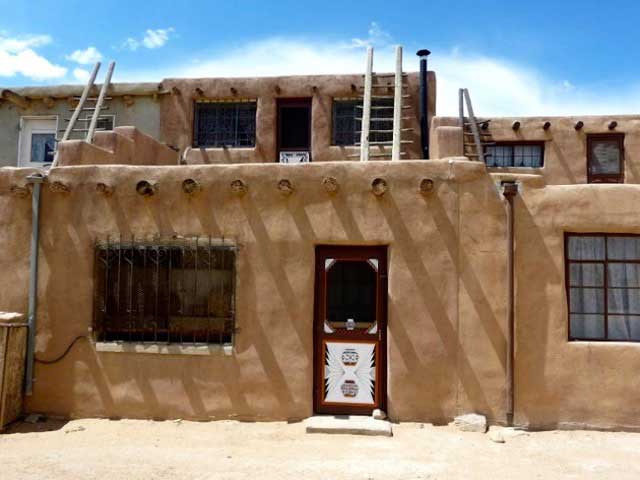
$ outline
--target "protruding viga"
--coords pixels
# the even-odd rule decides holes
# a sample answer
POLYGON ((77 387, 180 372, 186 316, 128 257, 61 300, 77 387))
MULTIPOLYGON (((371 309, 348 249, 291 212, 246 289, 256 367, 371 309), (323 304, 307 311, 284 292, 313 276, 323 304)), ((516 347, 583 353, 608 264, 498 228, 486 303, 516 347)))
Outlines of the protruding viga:
POLYGON ((244 195, 247 191, 248 188, 244 181, 240 180, 241 179, 236 179, 231 182, 230 187, 232 192, 238 195, 244 195))
POLYGON ((381 196, 384 195, 388 188, 386 180, 382 178, 375 178, 372 182, 371 186, 372 188, 372 193, 377 196, 381 196))
POLYGON ((286 196, 291 195, 294 191, 294 189, 292 183, 287 179, 281 179, 278 183, 278 189, 280 193, 286 196))
POLYGON ((145 180, 138 182, 136 186, 136 190, 140 195, 145 196, 151 196, 156 193, 158 188, 156 183, 152 183, 148 181, 145 180))
POLYGON ((194 194, 200 191, 201 187, 200 183, 193 179, 190 178, 186 179, 182 182, 182 188, 185 193, 190 194, 194 194))
POLYGON ((58 193, 68 193, 71 191, 70 187, 66 184, 62 182, 58 181, 54 181, 50 183, 49 184, 49 188, 51 192, 58 193))
POLYGON ((112 195, 115 189, 114 187, 102 182, 100 182, 96 184, 96 191, 101 194, 108 196, 112 195))
POLYGON ((339 185, 337 179, 333 177, 328 176, 323 178, 322 183, 326 191, 331 194, 337 193, 339 189, 339 185))
POLYGON ((435 186, 434 181, 430 178, 423 178, 420 183, 419 188, 421 193, 424 194, 428 194, 432 192, 435 186))

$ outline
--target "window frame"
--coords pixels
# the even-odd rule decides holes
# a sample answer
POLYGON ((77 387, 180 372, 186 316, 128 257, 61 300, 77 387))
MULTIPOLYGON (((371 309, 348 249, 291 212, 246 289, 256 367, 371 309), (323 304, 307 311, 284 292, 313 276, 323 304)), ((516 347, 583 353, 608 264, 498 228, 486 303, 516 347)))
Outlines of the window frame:
POLYGON ((587 140, 586 144, 587 152, 587 183, 624 183, 625 171, 624 139, 626 134, 622 133, 595 133, 593 134, 587 134, 587 140), (618 173, 612 174, 592 174, 591 169, 593 157, 592 154, 592 145, 594 140, 615 140, 618 144, 620 155, 620 163, 618 173))
MULTIPOLYGON (((126 239, 99 241, 94 245, 93 313, 92 328, 95 343, 133 345, 160 345, 177 347, 230 346, 234 345, 237 328, 237 298, 238 248, 234 243, 207 237, 191 237, 187 238, 146 240, 126 239), (210 303, 206 305, 194 301, 202 290, 198 291, 198 273, 215 272, 212 254, 224 251, 223 265, 230 257, 229 273, 230 271, 227 316, 213 316, 210 303), (177 295, 171 282, 174 275, 182 275, 181 282, 186 282, 184 274, 188 271, 198 272, 189 287, 178 284, 178 288, 188 292, 184 298, 177 295), (178 323, 178 330, 171 329, 171 322, 191 321, 206 318, 206 341, 196 340, 197 331, 201 329, 198 322, 188 328, 178 323), (155 294, 154 323, 166 322, 166 331, 156 326, 155 331, 149 327, 146 316, 147 293, 152 302, 155 294), (127 313, 126 301, 138 303, 140 294, 134 279, 140 280, 141 274, 144 282, 142 297, 142 317, 136 316, 140 314, 139 305, 135 305, 135 313, 127 313), (117 251, 118 275, 115 280, 109 276, 109 271, 115 276, 115 268, 106 266, 110 261, 102 262, 105 250, 112 255, 117 251), (159 305, 159 287, 154 291, 154 281, 146 282, 155 275, 155 282, 166 280, 166 304, 159 305), (161 266, 147 253, 155 249, 159 256, 162 248, 167 255, 168 265, 161 266), (202 249, 209 250, 206 266, 198 268, 198 252, 202 249), (224 328, 216 334, 210 322, 226 318, 224 328), (143 265, 134 262, 134 254, 145 250, 143 265), (118 326, 128 321, 128 331, 110 328, 112 321, 118 326), (172 264, 172 257, 180 250, 180 266, 172 264), (207 312, 206 316, 194 314, 195 310, 204 306, 207 312), (189 256, 194 263, 192 268, 185 269, 183 262, 189 262, 189 256), (114 306, 114 301, 117 308, 116 313, 107 314, 109 305, 114 306), (166 338, 159 338, 157 333, 165 331, 166 338), (160 280, 160 271, 166 274, 166 279, 160 280), (129 295, 122 294, 125 287, 129 287, 129 295), (131 251, 130 262, 125 251, 131 251), (132 328, 135 335, 143 338, 132 338, 132 328), (227 331, 226 321, 231 325, 227 331), (176 299, 184 304, 174 303, 176 299), (172 314, 172 308, 179 308, 172 314), (152 333, 156 338, 149 339, 152 333), (185 257, 187 249, 189 255, 185 257)), ((210 290, 224 284, 219 281, 208 284, 210 290)), ((204 296, 210 296, 212 290, 204 296)))
MULTIPOLYGON (((360 138, 361 121, 359 128, 356 119, 361 117, 363 109, 358 107, 363 105, 363 99, 356 97, 332 97, 331 113, 330 146, 342 148, 359 148, 360 138), (353 104, 354 118, 354 142, 349 144, 338 144, 336 141, 336 116, 335 114, 336 104, 341 102, 353 104), (358 116, 358 110, 360 110, 360 116, 358 116)), ((393 98, 384 98, 382 99, 376 99, 372 100, 372 107, 386 107, 383 111, 388 112, 386 117, 383 116, 379 118, 393 118, 393 98), (381 104, 387 103, 386 106, 381 104)), ((374 131, 370 133, 370 142, 389 142, 389 148, 392 140, 392 132, 383 133, 374 131)), ((387 125, 389 122, 372 119, 370 129, 375 130, 387 125)))
POLYGON ((16 166, 27 168, 40 168, 50 166, 53 161, 49 162, 31 162, 31 137, 33 133, 52 134, 57 138, 59 126, 59 115, 25 115, 20 117, 19 126, 17 157, 16 166), (28 122, 37 122, 40 121, 55 121, 55 126, 51 127, 39 127, 34 125, 30 126, 28 122))
POLYGON ((255 149, 257 144, 257 131, 258 127, 257 123, 258 103, 258 99, 233 98, 235 99, 202 99, 193 101, 192 141, 191 142, 192 148, 217 149, 255 149), (212 104, 222 105, 237 104, 253 104, 255 107, 253 118, 254 127, 253 132, 253 140, 251 145, 200 145, 198 141, 198 136, 199 122, 198 113, 199 105, 209 105, 212 104))
MULTIPOLYGON (((609 332, 608 289, 610 288, 608 284, 608 268, 609 264, 640 264, 640 259, 634 260, 610 260, 608 257, 608 248, 607 239, 613 237, 636 237, 640 238, 640 234, 636 233, 581 232, 564 232, 564 256, 565 294, 567 309, 567 342, 574 342, 640 343, 640 339, 635 340, 631 339, 626 340, 620 339, 609 339, 609 332), (570 288, 580 288, 571 286, 570 270, 571 264, 580 264, 582 263, 598 263, 603 265, 603 314, 604 319, 603 328, 604 334, 602 338, 585 338, 572 336, 571 329, 571 299, 570 288), (604 260, 569 260, 569 239, 572 237, 604 237, 604 260)), ((629 316, 636 316, 640 318, 640 314, 626 314, 629 316)), ((624 314, 613 314, 610 316, 624 316, 624 314)), ((610 287, 613 288, 632 288, 630 287, 610 287)), ((639 290, 640 287, 632 287, 639 290)))
MULTIPOLYGON (((542 169, 545 165, 545 147, 546 141, 542 140, 529 141, 525 140, 518 140, 514 141, 496 141, 494 147, 503 147, 508 146, 512 148, 511 161, 512 165, 507 166, 487 165, 486 155, 484 162, 487 168, 506 169, 510 168, 523 169, 542 169), (540 166, 517 166, 513 165, 514 157, 513 146, 539 146, 541 149, 541 162, 540 166)), ((487 152, 487 148, 485 147, 484 151, 487 152)))

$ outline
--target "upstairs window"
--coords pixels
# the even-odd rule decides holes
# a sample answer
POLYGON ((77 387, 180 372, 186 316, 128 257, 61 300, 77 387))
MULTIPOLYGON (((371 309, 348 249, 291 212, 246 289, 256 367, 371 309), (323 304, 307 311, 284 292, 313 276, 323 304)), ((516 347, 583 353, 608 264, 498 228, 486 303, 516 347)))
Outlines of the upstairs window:
POLYGON ((624 183, 624 134, 595 134, 587 136, 587 157, 588 179, 589 183, 624 183))
POLYGON ((95 251, 96 259, 94 332, 98 341, 119 341, 160 343, 221 344, 231 343, 234 330, 235 310, 235 247, 228 245, 214 245, 211 239, 186 240, 148 243, 135 241, 99 244, 95 251))
POLYGON ((216 101, 218 102, 196 102, 195 107, 194 136, 194 147, 255 147, 256 125, 256 111, 257 105, 256 101, 230 102, 216 101))
POLYGON ((566 234, 566 273, 569 310, 569 340, 630 341, 640 341, 640 235, 593 234, 566 234))
MULTIPOLYGON (((332 145, 343 146, 354 146, 360 143, 361 137, 361 120, 363 111, 362 100, 358 99, 334 99, 333 106, 332 145)), ((393 119, 393 98, 381 98, 377 99, 372 99, 372 104, 369 142, 392 142, 392 122, 385 119, 393 119)))
POLYGON ((495 145, 487 146, 486 151, 489 155, 485 157, 487 167, 518 167, 539 168, 543 166, 544 150, 544 143, 498 143, 495 145))

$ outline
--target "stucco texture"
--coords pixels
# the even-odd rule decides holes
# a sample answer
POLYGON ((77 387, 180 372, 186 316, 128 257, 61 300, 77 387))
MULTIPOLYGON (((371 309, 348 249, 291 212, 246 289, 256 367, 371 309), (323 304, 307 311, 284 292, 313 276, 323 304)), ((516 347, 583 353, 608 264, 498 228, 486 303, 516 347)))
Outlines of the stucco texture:
MULTIPOLYGON (((350 155, 359 154, 359 147, 344 147, 331 145, 332 119, 332 98, 358 98, 362 93, 363 75, 318 75, 313 76, 300 76, 248 78, 164 79, 162 85, 172 93, 161 98, 162 138, 167 144, 178 147, 182 151, 193 145, 194 104, 199 99, 257 99, 256 126, 256 145, 252 148, 196 148, 187 152, 184 160, 190 164, 276 162, 277 98, 312 98, 311 113, 311 155, 313 161, 337 161, 348 160, 350 155)), ((411 97, 402 101, 412 109, 403 111, 403 116, 409 118, 403 122, 403 127, 414 129, 403 133, 403 139, 414 142, 403 146, 407 154, 403 159, 422 158, 419 122, 419 82, 418 73, 407 73, 404 92, 411 97)), ((434 72, 429 72, 429 116, 435 115, 436 81, 434 72)), ((393 85, 393 77, 381 77, 376 83, 393 85)), ((384 150, 381 146, 371 147, 373 153, 384 150)), ((390 95, 382 90, 375 93, 390 95)))
MULTIPOLYGON (((27 400, 26 409, 76 417, 204 418, 291 419, 312 415, 314 252, 316 244, 389 245, 388 407, 392 419, 444 422, 461 411, 477 410, 500 422, 504 415, 504 361, 505 249, 502 202, 482 164, 460 160, 444 161, 371 162, 367 163, 327 162, 304 165, 221 165, 176 167, 86 166, 55 168, 50 173, 48 182, 68 185, 70 192, 51 191, 46 184, 42 196, 37 357, 45 360, 58 356, 76 336, 88 334, 92 322, 94 241, 110 236, 209 235, 234 241, 240 247, 237 263, 237 335, 232 355, 195 356, 97 352, 90 341, 79 340, 65 359, 53 365, 36 364, 34 395, 27 400), (139 197, 134 187, 143 178, 159 185, 158 194, 150 198, 139 197), (202 183, 203 191, 191 198, 181 191, 181 181, 191 177, 202 183), (371 193, 371 181, 378 176, 386 179, 390 190, 380 198, 371 193), (238 177, 248 184, 248 193, 241 197, 233 194, 228 184, 238 177), (332 196, 321 186, 323 177, 335 176, 341 188, 332 196), (280 178, 290 179, 296 191, 284 198, 276 186, 280 178), (430 195, 421 194, 418 187, 422 178, 433 178, 436 187, 430 195), (96 194, 97 181, 116 186, 111 197, 96 194)), ((2 232, 0 303, 5 310, 26 311, 30 199, 9 194, 11 185, 23 184, 26 170, 8 169, 0 174, 0 206, 10 215, 2 232)))

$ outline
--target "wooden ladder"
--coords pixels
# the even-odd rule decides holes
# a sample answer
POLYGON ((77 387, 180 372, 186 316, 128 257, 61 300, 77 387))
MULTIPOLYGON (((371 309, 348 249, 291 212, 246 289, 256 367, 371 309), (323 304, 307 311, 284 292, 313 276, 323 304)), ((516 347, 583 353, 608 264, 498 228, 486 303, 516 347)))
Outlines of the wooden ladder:
POLYGON ((466 88, 459 88, 459 121, 463 131, 464 156, 466 156, 473 160, 478 160, 485 161, 485 158, 492 155, 484 150, 486 146, 496 145, 491 141, 491 134, 486 131, 491 120, 487 119, 479 120, 475 117, 469 93, 466 88), (468 113, 468 117, 465 117, 465 103, 468 113))
POLYGON ((412 131, 412 128, 403 128, 402 122, 411 118, 402 114, 411 109, 410 105, 403 105, 405 99, 411 98, 407 91, 407 74, 402 72, 402 46, 396 46, 395 72, 391 74, 377 74, 373 72, 373 47, 368 47, 362 99, 363 103, 359 107, 362 111, 362 117, 356 119, 361 121, 360 140, 356 145, 360 147, 360 155, 352 155, 358 157, 362 161, 367 161, 371 158, 387 157, 393 160, 400 160, 402 156, 408 154, 401 149, 403 145, 414 143, 410 140, 402 140, 402 133, 412 131), (391 134, 391 140, 370 140, 371 133, 386 135, 391 134), (393 105, 371 105, 378 99, 393 99, 393 105), (369 148, 373 146, 383 147, 379 151, 372 153, 369 148), (393 84, 382 82, 391 77, 395 80, 393 84), (392 116, 384 115, 392 109, 392 116), (370 128, 375 121, 375 128, 370 128), (390 154, 386 147, 391 147, 390 154))

